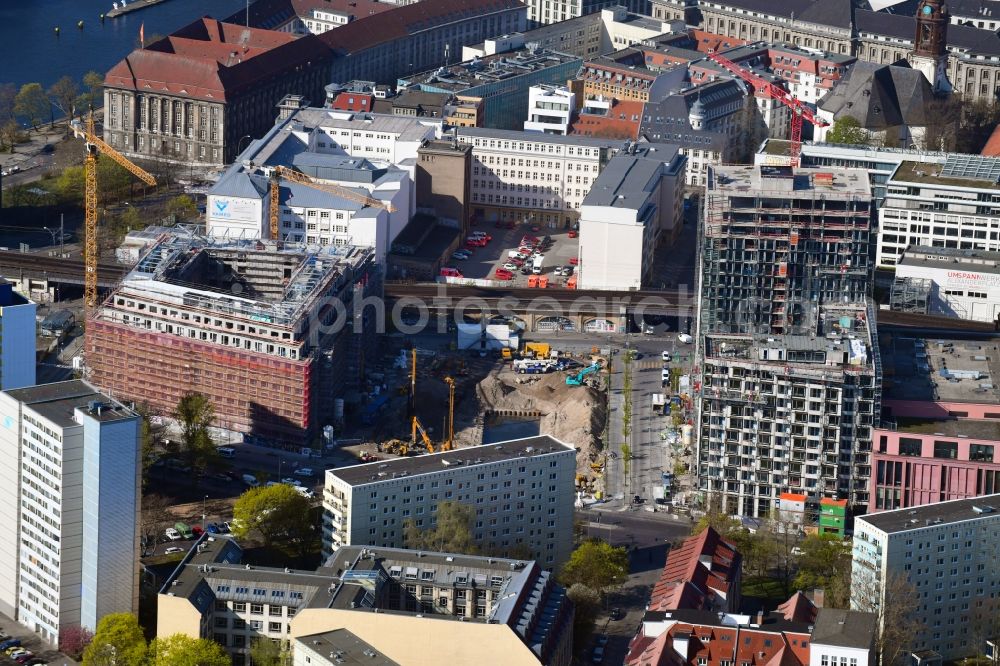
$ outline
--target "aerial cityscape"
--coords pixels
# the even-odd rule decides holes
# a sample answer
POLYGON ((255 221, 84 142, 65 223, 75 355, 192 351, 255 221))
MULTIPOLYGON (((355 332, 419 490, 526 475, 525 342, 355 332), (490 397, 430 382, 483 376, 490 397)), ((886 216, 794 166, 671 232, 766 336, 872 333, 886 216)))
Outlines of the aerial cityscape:
POLYGON ((0 523, 0 664, 71 666, 986 666, 1000 663, 1000 0, 54 0, 0 8, 0 523))

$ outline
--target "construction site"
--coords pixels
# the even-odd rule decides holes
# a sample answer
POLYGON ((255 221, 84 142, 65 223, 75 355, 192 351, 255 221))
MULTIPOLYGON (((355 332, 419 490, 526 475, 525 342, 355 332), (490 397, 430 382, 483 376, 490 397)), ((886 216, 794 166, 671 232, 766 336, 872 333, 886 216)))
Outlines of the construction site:
POLYGON ((873 271, 871 252, 874 235, 871 217, 871 190, 866 172, 854 169, 823 170, 780 166, 727 166, 710 168, 706 196, 701 289, 702 332, 797 334, 815 330, 815 307, 827 303, 859 302, 868 297, 873 271))
POLYGON ((578 474, 593 481, 601 470, 601 443, 606 421, 606 360, 597 354, 564 354, 545 343, 525 343, 517 350, 505 349, 482 356, 465 350, 433 351, 409 347, 401 340, 385 351, 381 361, 369 374, 369 400, 356 419, 361 425, 355 446, 362 461, 390 456, 413 455, 481 445, 491 424, 520 421, 537 427, 537 433, 550 435, 578 448, 578 474))
POLYGON ((211 239, 182 228, 152 240, 135 265, 91 316, 86 329, 86 362, 90 380, 115 396, 148 405, 155 413, 171 415, 185 392, 200 392, 212 400, 218 428, 271 445, 318 446, 323 429, 334 417, 338 400, 358 391, 364 375, 364 357, 374 355, 376 336, 364 334, 369 318, 355 318, 351 326, 337 325, 334 303, 342 303, 349 314, 354 300, 378 292, 380 281, 371 250, 348 247, 306 248, 298 244, 211 239))

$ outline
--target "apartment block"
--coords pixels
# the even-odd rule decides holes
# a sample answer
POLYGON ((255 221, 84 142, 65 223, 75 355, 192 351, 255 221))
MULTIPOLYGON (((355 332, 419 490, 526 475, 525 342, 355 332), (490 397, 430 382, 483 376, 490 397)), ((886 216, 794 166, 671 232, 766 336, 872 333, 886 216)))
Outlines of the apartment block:
POLYGON ((768 518, 779 507, 781 492, 805 494, 816 505, 823 498, 846 499, 854 512, 863 513, 868 506, 873 431, 880 413, 882 376, 873 311, 863 303, 819 306, 809 309, 813 327, 794 334, 761 335, 710 333, 703 336, 703 380, 699 427, 698 469, 701 490, 718 501, 727 514, 768 518))
POLYGON ((814 330, 816 322, 812 316, 822 304, 863 302, 871 290, 874 269, 869 256, 874 234, 871 216, 871 191, 866 172, 841 168, 828 170, 782 167, 727 166, 709 169, 706 193, 701 289, 701 324, 703 332, 795 334, 814 330))
POLYGON ((211 398, 218 427, 266 443, 288 442, 308 447, 332 418, 334 401, 356 392, 363 375, 363 355, 372 354, 374 315, 370 308, 355 313, 354 305, 369 294, 380 293, 382 281, 371 250, 349 246, 305 246, 289 243, 277 247, 254 240, 223 240, 179 231, 152 242, 136 264, 94 314, 87 327, 86 360, 92 382, 115 395, 147 404, 157 413, 170 415, 185 392, 197 391, 211 398))
POLYGON ((441 67, 399 79, 396 86, 400 89, 459 95, 482 98, 482 126, 499 129, 522 129, 527 115, 530 88, 540 85, 559 85, 572 78, 582 61, 579 57, 556 51, 538 49, 534 44, 525 47, 441 67))
POLYGON ((530 221, 557 228, 566 228, 579 220, 581 205, 601 171, 623 144, 621 140, 552 135, 530 132, 481 128, 459 128, 457 134, 458 143, 471 145, 473 153, 471 199, 472 216, 481 221, 509 220, 530 221))
POLYGON ((577 275, 580 288, 595 289, 637 290, 641 288, 652 272, 655 252, 659 246, 672 244, 680 234, 686 160, 673 145, 637 142, 628 144, 610 160, 594 182, 580 209, 580 265, 577 275))
POLYGON ((328 556, 349 545, 366 544, 373 547, 403 547, 403 522, 411 519, 418 528, 426 529, 435 525, 437 504, 444 501, 457 501, 475 509, 473 533, 478 542, 502 553, 520 545, 530 548, 535 559, 550 569, 567 560, 572 549, 575 449, 547 435, 453 451, 327 470, 324 490, 323 549, 328 556))
POLYGON ((237 160, 209 190, 206 217, 206 233, 212 237, 235 240, 270 239, 271 194, 277 167, 302 175, 277 179, 279 240, 316 246, 352 246, 370 248, 382 263, 393 240, 411 219, 415 209, 414 162, 419 142, 436 134, 440 124, 425 124, 414 118, 337 111, 326 109, 299 109, 276 124, 262 139, 252 142, 237 160))
POLYGON ((10 390, 34 385, 36 381, 36 320, 37 304, 13 290, 14 284, 0 277, 0 390, 10 390))
POLYGON ((563 135, 567 134, 576 109, 575 95, 563 86, 537 85, 529 88, 527 120, 523 123, 525 131, 533 131, 563 135))
POLYGON ((139 578, 139 547, 140 468, 138 415, 84 381, 74 380, 4 391, 0 396, 0 416, 5 426, 0 432, 0 516, 8 532, 0 547, 0 611, 37 633, 47 645, 57 646, 61 630, 78 625, 94 631, 101 618, 112 613, 138 612, 139 578))
POLYGON ((914 651, 924 659, 950 661, 984 653, 995 626, 1000 590, 1000 493, 977 498, 961 499, 884 512, 856 518, 852 554, 851 607, 864 610, 890 603, 887 595, 900 594, 899 578, 913 588, 902 602, 910 613, 909 619, 919 630, 915 632, 914 651))
POLYGON ((916 160, 899 163, 886 184, 886 198, 879 210, 879 231, 876 259, 878 265, 896 265, 908 245, 928 246, 966 250, 1000 251, 1000 159, 971 155, 949 154, 943 164, 927 164, 916 160))
POLYGON ((204 535, 162 586, 157 599, 157 635, 161 637, 177 633, 214 640, 228 649, 236 666, 249 663, 249 645, 256 639, 292 640, 294 664, 348 663, 347 655, 375 664, 467 663, 568 666, 571 660, 573 610, 563 590, 536 562, 399 549, 344 546, 316 570, 259 567, 244 562, 239 544, 227 537, 204 535))
POLYGON ((872 511, 899 509, 946 501, 1000 493, 1000 391, 997 387, 1000 364, 991 351, 1000 341, 995 338, 975 339, 928 338, 906 332, 892 331, 882 338, 881 351, 884 373, 883 416, 881 427, 876 429, 871 482, 872 511))

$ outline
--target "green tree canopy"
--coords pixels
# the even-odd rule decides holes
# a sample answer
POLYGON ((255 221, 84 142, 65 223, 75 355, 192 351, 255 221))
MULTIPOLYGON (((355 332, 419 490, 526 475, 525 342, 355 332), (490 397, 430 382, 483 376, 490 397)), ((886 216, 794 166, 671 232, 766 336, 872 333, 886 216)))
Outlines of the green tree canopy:
POLYGON ((78 104, 78 111, 81 115, 89 110, 89 107, 99 107, 103 94, 104 76, 98 72, 92 70, 86 73, 83 78, 83 82, 84 90, 82 94, 83 99, 79 100, 84 104, 78 104))
POLYGON ((166 206, 168 214, 176 215, 179 220, 189 220, 198 216, 198 210, 196 205, 190 196, 182 194, 172 198, 168 201, 166 206))
POLYGON ((37 129, 46 115, 50 115, 50 103, 39 83, 29 83, 23 85, 15 97, 14 113, 26 119, 37 129))
POLYGON ((232 660, 221 645, 210 640, 199 638, 195 639, 183 634, 175 634, 165 638, 155 638, 149 646, 149 657, 148 666, 231 666, 232 660))
POLYGON ((579 652, 586 648, 594 631, 595 621, 600 608, 600 594, 595 590, 580 583, 574 583, 566 592, 568 598, 573 601, 574 607, 573 639, 574 647, 574 652, 579 652))
POLYGON ((105 616, 99 621, 96 632, 83 654, 83 666, 111 666, 111 664, 143 664, 147 656, 147 644, 137 618, 129 613, 118 613, 105 616))
POLYGON ((824 588, 827 605, 836 608, 846 608, 849 603, 851 567, 851 550, 845 541, 833 535, 823 534, 810 534, 799 545, 802 554, 798 557, 799 570, 794 582, 796 588, 802 590, 817 588, 824 588))
POLYGON ((242 494, 234 504, 234 522, 233 533, 237 538, 258 537, 268 546, 281 542, 303 552, 307 550, 315 534, 310 516, 311 508, 309 501, 288 484, 279 483, 274 485, 252 488, 242 494))
POLYGON ((437 505, 435 525, 426 529, 420 529, 411 518, 404 521, 404 540, 406 547, 412 549, 474 555, 481 553, 481 548, 474 538, 472 530, 474 511, 470 506, 452 501, 442 501, 437 505))
POLYGON ((251 661, 254 666, 285 666, 291 662, 291 657, 289 645, 287 641, 278 641, 267 638, 257 638, 252 641, 250 645, 250 651, 251 661))
POLYGON ((627 579, 629 568, 628 554, 624 547, 614 547, 606 542, 594 539, 584 542, 572 553, 569 560, 563 567, 560 577, 561 582, 567 587, 571 587, 578 583, 604 594, 610 588, 623 584, 627 579))
MULTIPOLYGON (((203 394, 195 392, 190 392, 181 397, 176 409, 174 416, 182 428, 181 445, 181 452, 186 462, 194 472, 200 472, 216 457, 217 453, 209 432, 209 428, 214 420, 214 408, 208 397, 203 394)), ((199 474, 193 473, 191 478, 195 480, 199 474)))
POLYGON ((845 116, 835 121, 831 129, 826 136, 826 142, 833 143, 855 145, 867 145, 870 141, 868 134, 861 126, 857 120, 849 116, 845 116))

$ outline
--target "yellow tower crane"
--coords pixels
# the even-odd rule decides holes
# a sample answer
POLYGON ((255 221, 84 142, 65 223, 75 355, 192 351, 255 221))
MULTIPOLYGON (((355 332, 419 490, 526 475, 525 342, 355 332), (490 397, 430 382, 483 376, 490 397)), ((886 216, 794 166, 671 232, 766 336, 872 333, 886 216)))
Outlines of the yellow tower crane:
POLYGON ((84 254, 85 272, 84 295, 85 308, 88 313, 97 305, 97 265, 98 261, 97 240, 98 211, 97 206, 97 156, 102 153, 126 169, 140 180, 151 186, 156 186, 157 182, 153 176, 130 161, 96 135, 92 110, 87 118, 86 128, 78 121, 73 121, 73 130, 75 137, 83 139, 86 143, 85 176, 85 235, 84 254))
POLYGON ((271 171, 270 194, 270 231, 271 239, 279 240, 280 180, 282 179, 297 183, 314 189, 328 193, 368 206, 382 208, 391 213, 397 210, 392 204, 359 193, 349 188, 330 183, 318 181, 303 173, 281 166, 274 166, 271 171))

